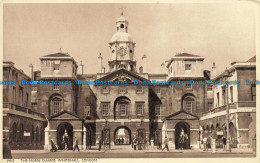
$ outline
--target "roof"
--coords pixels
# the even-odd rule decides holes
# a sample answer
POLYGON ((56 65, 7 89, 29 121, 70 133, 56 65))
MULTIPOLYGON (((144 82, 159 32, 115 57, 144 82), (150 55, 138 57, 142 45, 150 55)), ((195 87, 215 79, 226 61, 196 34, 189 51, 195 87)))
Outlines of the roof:
POLYGON ((118 42, 116 41, 121 42, 119 41, 128 42, 133 42, 133 39, 131 35, 125 32, 119 32, 115 33, 112 37, 112 38, 110 42, 118 42))
POLYGON ((187 53, 178 53, 180 54, 176 54, 175 57, 201 57, 201 56, 187 53))
POLYGON ((166 117, 165 116, 165 120, 164 118, 163 121, 168 120, 199 120, 199 117, 190 113, 187 112, 183 110, 181 110, 179 111, 174 113, 166 117))
POLYGON ((248 62, 256 62, 256 56, 254 56, 247 61, 248 62))
POLYGON ((42 57, 72 57, 68 54, 64 53, 55 53, 53 54, 49 54, 42 57))
POLYGON ((56 114, 51 116, 50 119, 52 119, 60 116, 65 113, 66 113, 76 118, 81 120, 81 118, 77 115, 70 112, 66 110, 64 110, 56 114))
POLYGON ((128 21, 122 16, 118 18, 117 21, 117 22, 128 21))

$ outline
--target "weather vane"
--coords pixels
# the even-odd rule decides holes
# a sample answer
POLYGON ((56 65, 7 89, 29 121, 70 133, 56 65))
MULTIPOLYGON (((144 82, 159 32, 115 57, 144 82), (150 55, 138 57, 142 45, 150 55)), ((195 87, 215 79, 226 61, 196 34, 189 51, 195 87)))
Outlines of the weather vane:
POLYGON ((123 17, 123 10, 127 8, 126 7, 122 7, 120 8, 121 10, 121 14, 123 17))

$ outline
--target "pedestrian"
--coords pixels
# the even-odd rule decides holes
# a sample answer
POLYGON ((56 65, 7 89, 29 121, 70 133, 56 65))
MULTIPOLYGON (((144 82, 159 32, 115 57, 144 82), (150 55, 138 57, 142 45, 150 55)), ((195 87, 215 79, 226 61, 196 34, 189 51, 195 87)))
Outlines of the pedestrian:
POLYGON ((223 152, 225 150, 226 146, 226 138, 224 137, 222 138, 223 146, 223 152))
POLYGON ((124 144, 124 138, 122 138, 122 144, 124 144))
POLYGON ((134 150, 136 150, 136 148, 138 141, 137 143, 137 138, 134 138, 133 142, 134 150))
POLYGON ((155 148, 154 147, 154 139, 152 137, 151 142, 151 149, 155 148))
POLYGON ((207 141, 208 143, 207 137, 205 137, 203 138, 203 142, 204 150, 202 151, 208 151, 207 146, 207 141))
POLYGON ((78 141, 77 137, 73 138, 75 139, 74 145, 75 144, 73 149, 73 153, 77 147, 78 151, 80 151, 78 145, 78 141))
POLYGON ((165 137, 164 144, 164 148, 162 148, 162 152, 166 147, 167 149, 168 152, 169 150, 169 149, 168 145, 169 141, 166 135, 165 137))
POLYGON ((3 140, 3 159, 12 159, 11 148, 10 148, 8 140, 5 138, 3 140))
POLYGON ((51 150, 49 151, 54 152, 58 151, 57 150, 57 148, 54 142, 54 139, 51 139, 51 150))
POLYGON ((148 137, 146 136, 144 141, 145 145, 145 149, 148 149, 149 143, 148 144, 149 140, 148 142, 148 137))
POLYGON ((98 150, 101 151, 101 149, 102 141, 100 137, 98 135, 98 142, 99 146, 98 150))

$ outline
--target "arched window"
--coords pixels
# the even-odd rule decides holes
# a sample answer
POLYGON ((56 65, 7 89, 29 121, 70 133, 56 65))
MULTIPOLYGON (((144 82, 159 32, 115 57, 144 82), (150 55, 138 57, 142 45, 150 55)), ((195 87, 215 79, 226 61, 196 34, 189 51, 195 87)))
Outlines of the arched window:
POLYGON ((40 141, 39 140, 39 127, 37 125, 36 130, 36 142, 40 141))
POLYGON ((15 123, 13 123, 12 128, 12 141, 15 142, 17 141, 17 124, 15 123))
POLYGON ((34 139, 34 126, 32 124, 31 133, 31 140, 33 143, 34 139))
POLYGON ((191 94, 187 94, 183 96, 182 99, 182 104, 183 110, 189 113, 197 112, 196 111, 195 96, 194 96, 191 94))
POLYGON ((51 96, 49 100, 49 110, 50 108, 49 113, 50 115, 59 113, 60 112, 63 110, 63 98, 62 96, 58 94, 55 94, 51 96))
POLYGON ((122 24, 121 23, 120 28, 124 28, 124 24, 122 24))
POLYGON ((21 141, 23 141, 24 132, 24 128, 22 123, 20 126, 19 137, 19 141, 23 142, 21 141))

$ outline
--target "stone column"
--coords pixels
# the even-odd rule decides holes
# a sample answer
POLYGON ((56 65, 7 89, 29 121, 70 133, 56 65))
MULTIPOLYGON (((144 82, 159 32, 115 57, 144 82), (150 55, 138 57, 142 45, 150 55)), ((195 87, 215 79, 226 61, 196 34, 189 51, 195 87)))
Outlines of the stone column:
POLYGON ((82 149, 83 151, 85 147, 86 150, 86 136, 87 134, 86 129, 83 125, 83 140, 81 141, 83 141, 82 145, 83 144, 82 149))
POLYGON ((44 149, 46 150, 50 149, 49 142, 49 122, 48 120, 48 124, 46 128, 45 129, 45 140, 44 149))

